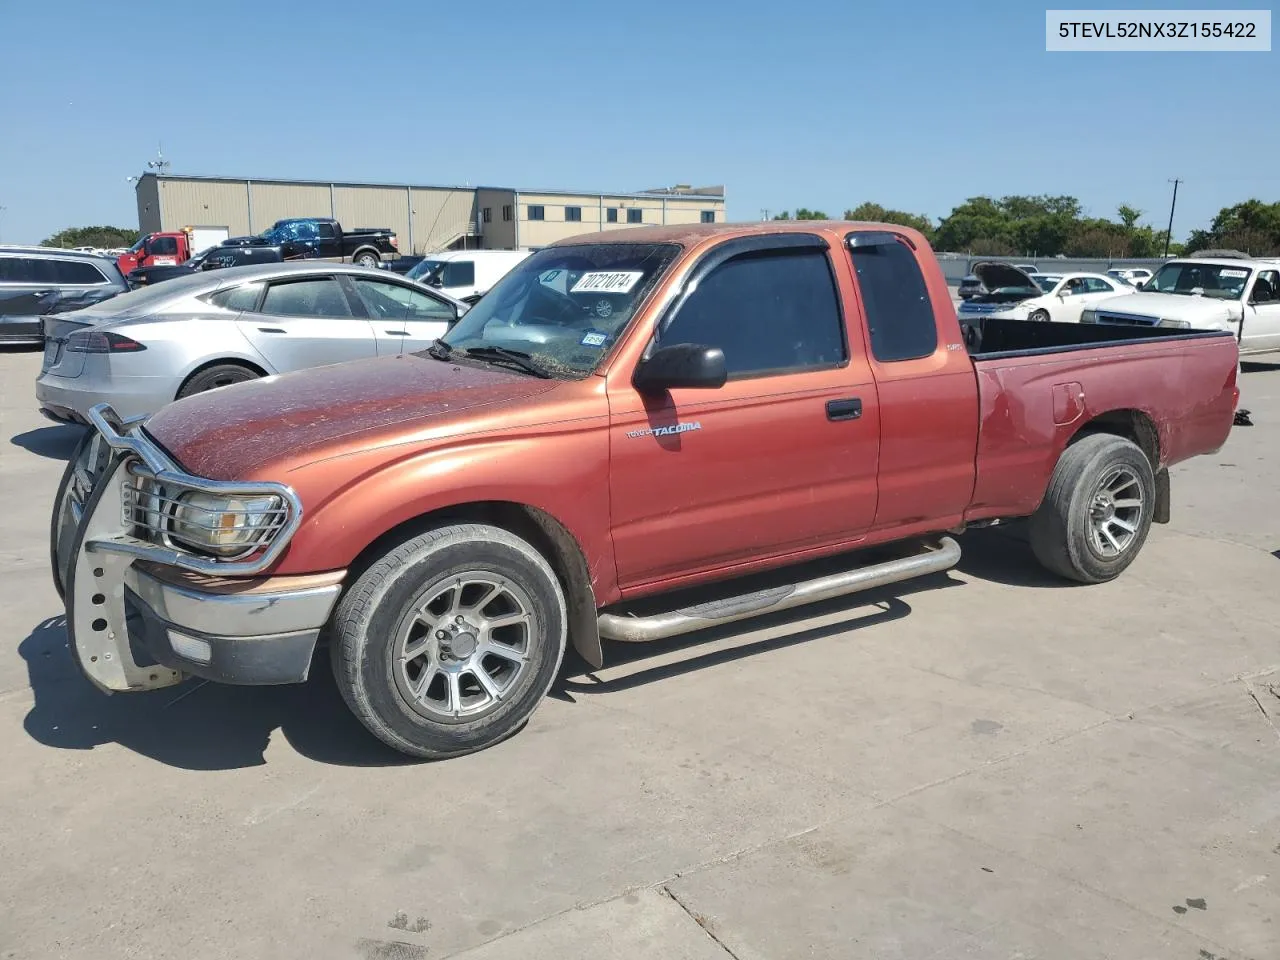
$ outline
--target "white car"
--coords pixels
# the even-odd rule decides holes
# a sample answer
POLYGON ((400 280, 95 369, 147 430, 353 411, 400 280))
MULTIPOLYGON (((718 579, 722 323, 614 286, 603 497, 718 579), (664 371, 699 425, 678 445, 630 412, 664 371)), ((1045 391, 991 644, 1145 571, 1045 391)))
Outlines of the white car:
POLYGON ((1007 263, 986 262, 972 265, 972 271, 981 281, 988 292, 974 297, 961 304, 957 311, 961 321, 983 317, 1037 321, 1079 322, 1083 311, 1090 305, 1125 294, 1136 294, 1134 288, 1118 280, 1099 274, 1088 273, 1040 274, 1032 275, 1007 263))
POLYGON ((530 255, 530 251, 516 250, 470 250, 466 251, 449 251, 429 255, 407 272, 406 277, 440 290, 456 299, 473 302, 485 293, 517 264, 530 255))
POLYGON ((1108 276, 1125 282, 1137 288, 1142 287, 1152 276, 1152 272, 1145 268, 1114 268, 1107 271, 1108 276))
POLYGON ((1162 265, 1142 290, 1123 298, 1108 299, 1091 305, 1081 318, 1083 322, 1213 330, 1229 330, 1236 334, 1241 356, 1280 351, 1280 261, 1263 259, 1189 258, 1172 260, 1162 265))

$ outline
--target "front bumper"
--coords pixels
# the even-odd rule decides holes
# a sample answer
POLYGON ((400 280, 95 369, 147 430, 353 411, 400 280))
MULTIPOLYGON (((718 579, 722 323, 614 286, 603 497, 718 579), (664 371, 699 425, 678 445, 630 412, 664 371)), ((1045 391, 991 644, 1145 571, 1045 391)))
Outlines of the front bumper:
POLYGON ((69 638, 81 667, 92 682, 105 691, 146 690, 171 685, 190 675, 235 684, 273 684, 305 681, 317 639, 339 596, 344 572, 298 577, 260 576, 279 554, 301 518, 301 507, 291 489, 275 484, 261 485, 290 503, 291 519, 278 538, 251 560, 220 561, 187 553, 170 545, 137 538, 123 491, 130 476, 140 474, 168 483, 233 494, 245 486, 204 480, 183 473, 136 427, 123 426, 109 409, 97 408, 88 414, 94 429, 87 433, 67 468, 55 502, 51 533, 51 558, 54 579, 66 605, 69 638))

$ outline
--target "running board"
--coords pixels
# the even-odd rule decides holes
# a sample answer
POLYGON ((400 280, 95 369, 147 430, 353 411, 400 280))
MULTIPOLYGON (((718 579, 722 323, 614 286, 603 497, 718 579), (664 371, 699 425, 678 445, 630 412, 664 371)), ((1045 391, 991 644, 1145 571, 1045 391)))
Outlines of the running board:
POLYGON ((945 535, 916 555, 838 573, 799 583, 779 586, 743 595, 696 605, 652 616, 638 617, 605 613, 598 617, 600 636, 612 640, 626 642, 645 642, 663 639, 701 629, 787 609, 951 569, 959 562, 961 552, 958 543, 945 535))

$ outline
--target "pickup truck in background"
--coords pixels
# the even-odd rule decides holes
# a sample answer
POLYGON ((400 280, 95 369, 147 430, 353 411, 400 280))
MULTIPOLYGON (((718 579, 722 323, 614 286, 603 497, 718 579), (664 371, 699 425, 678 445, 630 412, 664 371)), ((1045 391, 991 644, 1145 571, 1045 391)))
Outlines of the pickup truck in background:
POLYGON ((393 260, 398 257, 398 238, 390 228, 359 228, 346 232, 338 221, 326 218, 291 218, 278 221, 259 237, 262 244, 280 247, 283 259, 323 259, 354 263, 370 267, 378 266, 384 259, 393 260))
POLYGON ((1127 326, 1228 331, 1237 339, 1242 357, 1280 351, 1280 260, 1189 257, 1165 262, 1137 293, 1092 304, 1082 313, 1081 322, 1127 326))
POLYGON ((66 470, 52 515, 51 562, 79 664, 104 691, 157 689, 193 675, 227 683, 303 682, 322 634, 345 702, 371 732, 404 754, 438 759, 483 749, 520 729, 551 685, 569 643, 593 666, 603 663, 602 641, 651 641, 953 568, 965 527, 1027 517, 1034 556, 1052 573, 1084 584, 1111 580, 1135 561, 1153 523, 1169 520, 1171 464, 1218 449, 1228 437, 1237 396, 1237 344, 1228 332, 979 319, 960 325, 941 270, 921 233, 899 226, 861 223, 770 222, 636 228, 563 240, 521 261, 429 350, 242 383, 177 401, 142 423, 125 424, 104 404, 66 470), (768 571, 770 586, 743 576, 768 571))

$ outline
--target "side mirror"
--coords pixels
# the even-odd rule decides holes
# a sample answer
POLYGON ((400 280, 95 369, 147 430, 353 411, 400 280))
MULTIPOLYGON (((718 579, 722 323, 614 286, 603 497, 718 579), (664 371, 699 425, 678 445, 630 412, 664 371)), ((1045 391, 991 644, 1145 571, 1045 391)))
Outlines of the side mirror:
POLYGON ((443 285, 442 278, 438 275, 430 278, 427 282, 429 286, 436 288, 441 288, 443 285))
POLYGON ((716 389, 723 386, 728 378, 723 351, 719 348, 696 344, 675 344, 667 347, 660 347, 638 365, 632 377, 633 386, 642 393, 655 393, 677 388, 702 389, 716 389))

